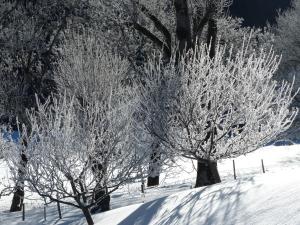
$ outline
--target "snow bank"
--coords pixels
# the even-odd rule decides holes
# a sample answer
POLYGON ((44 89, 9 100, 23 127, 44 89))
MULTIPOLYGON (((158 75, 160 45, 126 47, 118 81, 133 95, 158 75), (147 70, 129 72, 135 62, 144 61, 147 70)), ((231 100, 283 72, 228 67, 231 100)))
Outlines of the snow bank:
POLYGON ((300 170, 293 170, 293 171, 278 173, 270 175, 265 174, 254 177, 240 179, 207 187, 185 191, 142 204, 134 205, 117 209, 94 217, 97 225, 174 225, 198 225, 202 224, 209 225, 292 225, 300 224, 300 170))
MULTIPOLYGON (((232 159, 223 160, 219 162, 219 167, 222 183, 204 188, 190 189, 196 174, 190 160, 180 162, 183 169, 175 167, 166 174, 162 174, 162 184, 156 188, 146 189, 145 198, 140 194, 140 184, 134 184, 124 187, 112 195, 112 210, 101 214, 93 215, 96 225, 196 225, 296 225, 300 223, 300 145, 274 147, 270 145, 245 156, 241 156, 235 159, 238 180, 233 180, 232 159), (262 175, 261 160, 263 158, 266 169, 266 173, 262 175)), ((81 225, 86 224, 81 211, 70 207, 62 206, 63 219, 59 221, 56 205, 48 206, 47 211, 47 222, 43 217, 43 204, 34 196, 30 196, 27 191, 25 200, 26 208, 26 221, 22 222, 22 212, 12 213, 7 212, 12 196, 0 198, 0 225, 33 225, 48 224, 81 225)), ((5 164, 0 162, 0 180, 9 173, 5 164)))

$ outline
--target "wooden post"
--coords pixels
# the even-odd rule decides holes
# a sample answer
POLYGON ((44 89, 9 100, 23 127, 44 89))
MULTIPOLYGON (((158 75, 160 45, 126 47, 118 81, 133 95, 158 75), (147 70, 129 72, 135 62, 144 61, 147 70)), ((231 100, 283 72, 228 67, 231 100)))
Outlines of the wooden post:
POLYGON ((265 173, 265 169, 263 159, 261 159, 262 170, 264 174, 265 173))
POLYGON ((25 205, 23 202, 22 207, 22 221, 25 221, 25 205))
POLYGON ((57 202, 57 206, 58 210, 59 218, 62 219, 61 209, 60 204, 61 203, 57 202))
POLYGON ((235 161, 233 159, 233 166, 234 178, 236 181, 236 172, 235 165, 235 161))
POLYGON ((46 206, 44 206, 44 221, 46 221, 46 206))
POLYGON ((141 187, 141 193, 144 193, 144 182, 142 182, 141 187))

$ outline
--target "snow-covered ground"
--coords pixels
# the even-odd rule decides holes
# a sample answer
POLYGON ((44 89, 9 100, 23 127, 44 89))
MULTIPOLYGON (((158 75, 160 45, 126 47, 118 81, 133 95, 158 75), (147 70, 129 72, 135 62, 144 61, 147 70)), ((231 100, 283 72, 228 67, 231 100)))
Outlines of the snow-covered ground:
POLYGON ((295 225, 300 224, 300 180, 299 175, 300 169, 289 172, 288 176, 285 172, 269 175, 260 175, 256 177, 243 178, 236 181, 231 181, 207 187, 184 191, 167 197, 160 198, 144 204, 139 204, 114 210, 95 217, 96 224, 115 225, 113 224, 128 225, 134 224, 139 225, 149 224, 162 225, 176 224, 185 225, 197 225, 201 224, 210 225, 214 224, 217 225, 252 225, 256 224, 263 225, 295 225))
MULTIPOLYGON (((127 185, 112 195, 112 210, 108 212, 94 215, 95 224, 103 225, 114 225, 119 224, 123 225, 172 224, 188 225, 199 224, 233 225, 237 224, 254 225, 296 225, 300 223, 300 145, 275 147, 271 146, 265 147, 245 156, 241 156, 235 159, 237 175, 237 180, 233 180, 232 159, 224 160, 219 163, 219 167, 222 183, 198 189, 191 189, 196 175, 191 160, 184 160, 180 162, 181 168, 175 167, 167 174, 163 175, 161 185, 156 188, 146 189, 144 196, 140 192, 140 184, 127 185), (266 174, 262 174, 261 159, 263 159, 266 170, 266 174)), ((0 199, 0 225, 23 224, 85 224, 85 220, 82 216, 81 212, 70 207, 62 207, 63 219, 59 220, 55 204, 47 208, 47 221, 44 221, 42 201, 35 200, 36 196, 30 196, 31 200, 26 199, 26 218, 24 223, 20 212, 14 213, 6 212, 9 208, 11 196, 0 199)), ((0 163, 0 176, 4 177, 7 172, 4 163, 0 163)))

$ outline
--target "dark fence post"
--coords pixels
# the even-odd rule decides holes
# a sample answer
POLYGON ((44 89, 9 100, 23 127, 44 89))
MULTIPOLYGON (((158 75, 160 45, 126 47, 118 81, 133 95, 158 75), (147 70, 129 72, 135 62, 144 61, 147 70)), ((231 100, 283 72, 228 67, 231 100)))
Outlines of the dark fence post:
POLYGON ((46 221, 46 206, 44 204, 44 221, 46 221))
POLYGON ((60 202, 57 202, 57 206, 58 210, 59 218, 62 219, 61 209, 60 204, 60 202))
POLYGON ((233 159, 233 166, 234 178, 236 181, 236 172, 235 165, 235 161, 233 159))
POLYGON ((142 182, 141 187, 141 192, 144 193, 144 182, 142 182))
POLYGON ((264 174, 265 173, 265 169, 263 159, 261 159, 262 170, 264 174))
POLYGON ((23 202, 22 207, 22 221, 25 221, 25 205, 23 202))

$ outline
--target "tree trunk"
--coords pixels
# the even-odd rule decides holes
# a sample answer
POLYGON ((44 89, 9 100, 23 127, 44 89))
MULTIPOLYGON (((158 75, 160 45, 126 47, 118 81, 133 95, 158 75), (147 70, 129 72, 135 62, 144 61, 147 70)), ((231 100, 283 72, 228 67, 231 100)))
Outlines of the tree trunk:
POLYGON ((207 45, 210 46, 210 50, 209 55, 211 59, 215 57, 216 49, 217 37, 217 33, 218 29, 217 26, 217 22, 215 18, 211 18, 210 20, 209 18, 208 24, 207 41, 207 45))
POLYGON ((96 213, 97 211, 102 212, 110 210, 110 195, 107 194, 107 188, 103 182, 104 176, 105 173, 106 175, 106 168, 107 168, 106 164, 103 164, 99 162, 96 160, 94 160, 93 163, 92 170, 97 181, 97 189, 96 189, 93 201, 98 203, 91 209, 91 213, 96 213), (103 199, 100 201, 98 200, 103 199), (104 198, 102 197, 105 196, 104 198))
POLYGON ((16 189, 16 191, 14 193, 11 206, 10 208, 10 212, 14 212, 23 210, 22 209, 22 207, 24 196, 24 188, 20 186, 19 185, 16 189))
POLYGON ((153 144, 153 151, 150 157, 149 168, 149 174, 147 180, 147 185, 148 187, 155 186, 159 185, 159 181, 160 165, 160 158, 159 145, 160 144, 157 143, 153 144))
MULTIPOLYGON (((10 211, 11 212, 21 211, 24 198, 24 175, 26 166, 28 161, 26 156, 24 152, 22 152, 20 166, 18 170, 18 179, 19 179, 16 185, 16 190, 13 197, 11 206, 10 211)), ((26 147, 26 143, 22 143, 25 145, 26 147)))
POLYGON ((159 175, 154 177, 149 176, 147 180, 147 186, 150 187, 159 185, 159 175))
POLYGON ((96 202, 100 199, 103 199, 95 205, 91 210, 92 215, 93 214, 99 212, 104 212, 110 210, 110 195, 107 194, 105 190, 98 190, 100 191, 96 191, 94 198, 94 202, 96 202), (103 197, 104 195, 104 199, 103 197))
MULTIPOLYGON (((198 160, 197 163, 197 175, 195 188, 199 187, 220 183, 221 181, 218 171, 217 164, 217 162, 208 160, 205 162, 202 160, 198 160)), ((209 9, 208 7, 209 12, 208 13, 209 17, 208 21, 207 40, 207 45, 210 46, 209 53, 210 58, 213 59, 215 56, 216 52, 217 34, 218 30, 216 18, 215 18, 217 7, 215 2, 210 2, 209 9)), ((209 132, 206 138, 207 142, 210 137, 211 137, 212 133, 209 132)))
POLYGON ((94 221, 93 220, 89 209, 85 207, 81 209, 83 210, 82 211, 85 217, 88 224, 89 225, 94 225, 94 221))
POLYGON ((188 3, 187 0, 175 0, 174 3, 176 14, 176 33, 179 43, 179 53, 182 54, 186 48, 186 51, 192 47, 191 23, 189 13, 188 3))
POLYGON ((222 182, 221 181, 218 171, 217 164, 217 162, 215 161, 209 161, 205 162, 198 160, 197 163, 197 175, 195 188, 205 186, 214 184, 222 182))

